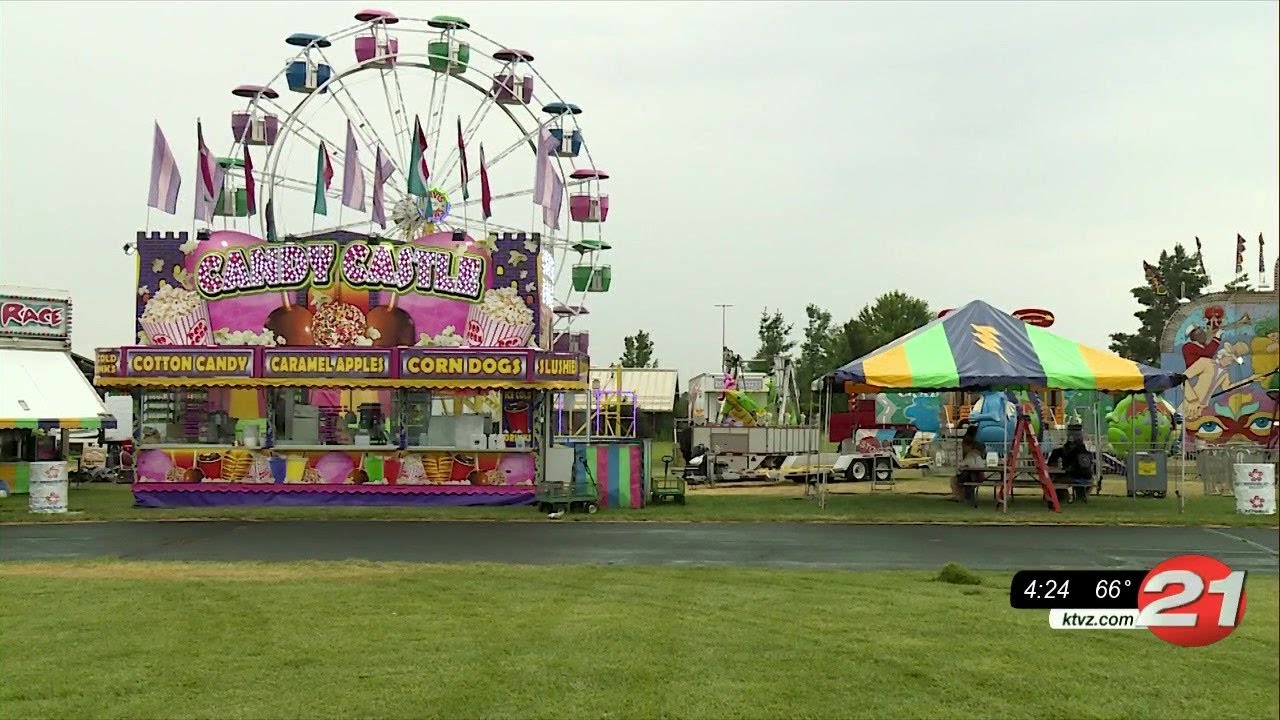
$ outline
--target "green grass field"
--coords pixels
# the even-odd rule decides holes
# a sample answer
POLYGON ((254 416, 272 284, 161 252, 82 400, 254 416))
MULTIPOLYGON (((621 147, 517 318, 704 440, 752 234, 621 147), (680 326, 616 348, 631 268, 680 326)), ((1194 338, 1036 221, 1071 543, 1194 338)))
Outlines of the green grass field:
POLYGON ((1193 650, 1168 646, 1146 631, 1051 631, 1046 612, 1008 608, 1008 575, 983 574, 980 587, 935 583, 926 572, 847 573, 763 570, 345 564, 234 564, 97 563, 0 565, 1 705, 11 718, 262 718, 269 717, 490 718, 922 718, 1277 718, 1280 671, 1276 577, 1250 576, 1245 623, 1215 646, 1193 650))
MULTIPOLYGON (((1176 498, 1159 500, 1107 495, 1091 498, 1087 504, 1068 504, 1062 513, 1050 513, 1035 496, 1019 494, 1008 514, 994 510, 987 495, 979 508, 947 502, 938 494, 946 488, 946 481, 924 479, 900 482, 898 491, 871 493, 867 485, 836 484, 825 508, 805 496, 803 486, 789 483, 768 487, 694 489, 683 506, 666 503, 637 510, 604 510, 594 515, 574 514, 565 516, 566 521, 795 521, 877 523, 922 522, 945 523, 1007 523, 1142 524, 1196 526, 1277 526, 1277 516, 1236 515, 1233 497, 1188 497, 1185 513, 1179 513, 1176 498)), ((68 515, 40 515, 27 512, 28 496, 18 495, 0 499, 0 522, 26 522, 107 520, 226 519, 259 520, 298 519, 396 519, 540 521, 546 517, 529 507, 492 507, 419 508, 403 507, 197 508, 163 509, 135 508, 129 486, 98 484, 70 490, 68 515)))

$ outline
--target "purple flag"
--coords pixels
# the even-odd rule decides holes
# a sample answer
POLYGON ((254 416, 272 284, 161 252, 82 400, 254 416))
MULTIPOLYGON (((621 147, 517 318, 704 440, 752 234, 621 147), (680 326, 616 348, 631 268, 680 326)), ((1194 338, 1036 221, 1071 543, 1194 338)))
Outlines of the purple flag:
POLYGON ((215 158, 204 143, 201 124, 198 119, 197 124, 198 163, 195 210, 194 217, 207 223, 212 222, 214 211, 223 183, 223 170, 215 158))
POLYGON ((342 205, 360 211, 365 211, 365 182, 359 160, 357 142, 349 119, 347 125, 346 148, 343 160, 344 172, 342 205))
MULTIPOLYGON (((551 178, 558 178, 551 154, 558 144, 554 136, 549 133, 544 126, 540 130, 534 187, 533 202, 545 209, 558 207, 554 193, 555 183, 551 182, 551 178)), ((563 191, 563 182, 560 186, 563 191)))
POLYGON ((176 206, 182 179, 174 157, 163 133, 157 122, 154 127, 153 152, 150 186, 148 205, 170 214, 176 214, 176 206))
POLYGON ((383 153, 380 143, 376 149, 374 182, 372 220, 382 228, 386 229, 385 198, 384 200, 385 191, 384 186, 393 171, 393 166, 388 156, 383 153))
POLYGON ((550 176, 549 189, 548 194, 551 202, 543 207, 543 217, 544 225, 554 230, 558 230, 560 211, 563 200, 564 183, 553 169, 550 176))

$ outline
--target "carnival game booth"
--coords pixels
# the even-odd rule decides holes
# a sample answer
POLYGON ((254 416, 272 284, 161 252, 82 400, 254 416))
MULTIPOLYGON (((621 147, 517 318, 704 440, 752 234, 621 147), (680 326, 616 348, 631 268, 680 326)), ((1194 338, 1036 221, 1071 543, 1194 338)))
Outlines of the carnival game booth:
MULTIPOLYGON (((1050 510, 1060 511, 1060 491, 1074 489, 1047 466, 1039 432, 1034 430, 1028 413, 1015 394, 1020 391, 1091 390, 1144 395, 1150 408, 1157 408, 1154 396, 1184 382, 1183 374, 1163 371, 1069 340, 1017 318, 982 301, 974 301, 826 375, 828 390, 840 389, 849 394, 891 392, 983 392, 984 404, 1000 410, 970 417, 974 424, 993 422, 999 429, 1000 443, 985 442, 990 454, 984 484, 993 487, 998 507, 1006 510, 1015 486, 1028 486, 1040 493, 1050 510)), ((988 428, 976 427, 980 438, 988 428)))
MULTIPOLYGON (((0 488, 5 493, 26 493, 33 479, 55 476, 64 486, 67 478, 66 457, 69 431, 114 428, 115 422, 69 353, 72 316, 70 296, 62 291, 0 286, 0 488)), ((65 511, 65 491, 55 504, 65 511)))
POLYGON ((436 233, 405 244, 342 232, 270 244, 234 231, 217 231, 193 243, 180 234, 139 238, 139 345, 97 350, 97 385, 133 396, 137 453, 134 495, 140 505, 158 507, 201 505, 506 505, 531 503, 550 439, 551 393, 586 388, 587 358, 538 350, 542 334, 537 236, 507 235, 488 244, 456 241, 452 233, 436 233), (503 277, 533 278, 526 288, 503 283, 503 277))

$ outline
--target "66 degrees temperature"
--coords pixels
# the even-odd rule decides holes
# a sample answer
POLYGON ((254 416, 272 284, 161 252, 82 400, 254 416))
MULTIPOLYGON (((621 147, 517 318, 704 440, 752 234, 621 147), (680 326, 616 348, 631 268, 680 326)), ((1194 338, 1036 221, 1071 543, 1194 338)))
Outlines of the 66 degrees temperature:
MULTIPOLYGON (((1198 555, 1183 555, 1164 561, 1148 572, 1137 586, 1136 609, 1118 607, 1106 610, 1051 610, 1050 625, 1057 629, 1147 629, 1166 642, 1185 647, 1201 647, 1223 640, 1240 624, 1246 607, 1245 572, 1232 570, 1216 559, 1198 555)), ((1132 596, 1132 579, 1103 579, 1093 589, 1096 600, 1103 602, 1132 596)))

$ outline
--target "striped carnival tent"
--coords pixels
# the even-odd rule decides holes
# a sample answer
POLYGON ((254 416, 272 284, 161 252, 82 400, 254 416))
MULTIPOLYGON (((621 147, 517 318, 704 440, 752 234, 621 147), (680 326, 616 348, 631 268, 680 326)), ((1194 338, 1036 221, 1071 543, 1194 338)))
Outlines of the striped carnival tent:
POLYGON ((834 371, 830 377, 851 393, 876 393, 889 390, 926 392, 937 391, 1026 388, 1160 393, 1185 381, 1184 375, 1143 365, 1109 352, 1089 347, 1023 322, 983 301, 974 301, 834 371))

